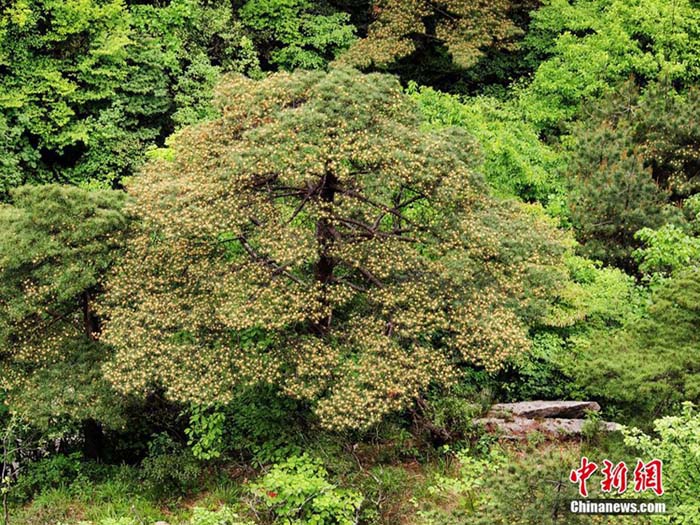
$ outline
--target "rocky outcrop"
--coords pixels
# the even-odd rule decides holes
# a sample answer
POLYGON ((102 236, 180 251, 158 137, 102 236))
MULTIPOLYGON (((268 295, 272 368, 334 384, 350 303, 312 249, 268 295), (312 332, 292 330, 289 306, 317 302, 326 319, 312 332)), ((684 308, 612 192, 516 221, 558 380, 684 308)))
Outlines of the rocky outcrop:
MULTIPOLYGON (((506 438, 516 439, 521 438, 532 432, 537 431, 555 438, 576 437, 583 434, 587 421, 585 417, 588 412, 600 412, 600 407, 597 402, 583 401, 530 401, 515 403, 504 403, 493 405, 486 416, 474 422, 483 426, 489 431, 502 433, 506 438)), ((619 430, 620 426, 616 423, 600 421, 599 426, 600 431, 610 432, 619 430)))
POLYGON ((600 404, 590 401, 524 401, 526 402, 508 403, 504 403, 493 405, 489 413, 495 415, 500 415, 527 418, 584 418, 587 412, 600 412, 600 404))

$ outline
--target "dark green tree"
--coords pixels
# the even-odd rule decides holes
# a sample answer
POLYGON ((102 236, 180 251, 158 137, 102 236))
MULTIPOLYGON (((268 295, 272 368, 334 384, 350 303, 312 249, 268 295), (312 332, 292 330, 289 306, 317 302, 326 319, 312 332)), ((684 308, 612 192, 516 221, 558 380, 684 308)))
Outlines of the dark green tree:
POLYGON ((307 0, 247 0, 238 12, 244 27, 249 30, 263 61, 273 68, 279 68, 290 71, 298 68, 305 69, 315 69, 322 68, 350 46, 355 39, 355 27, 350 23, 350 14, 335 10, 324 1, 314 2, 307 0))
POLYGON ((683 95, 664 85, 651 85, 642 95, 630 81, 593 109, 588 116, 575 126, 568 173, 572 185, 571 198, 571 218, 584 252, 594 258, 632 270, 636 267, 630 253, 641 244, 634 234, 642 228, 657 228, 669 219, 682 219, 678 209, 687 198, 700 190, 700 125, 695 117, 700 111, 700 94, 694 89, 683 95))
POLYGON ((122 235, 127 225, 127 218, 122 209, 127 196, 122 192, 102 190, 90 191, 68 186, 21 186, 11 191, 11 203, 0 205, 0 369, 0 388, 8 393, 7 404, 32 422, 47 426, 67 418, 77 421, 94 419, 116 425, 121 422, 120 401, 102 375, 99 364, 106 356, 106 348, 96 340, 102 325, 95 311, 95 297, 101 291, 103 275, 113 263, 122 245, 122 235))

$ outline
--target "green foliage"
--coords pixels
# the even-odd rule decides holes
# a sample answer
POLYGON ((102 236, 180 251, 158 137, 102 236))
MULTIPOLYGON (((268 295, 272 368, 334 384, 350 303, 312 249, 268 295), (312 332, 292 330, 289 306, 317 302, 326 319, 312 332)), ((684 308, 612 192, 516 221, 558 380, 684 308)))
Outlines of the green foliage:
POLYGON ((94 296, 100 290, 103 276, 118 256, 128 219, 122 210, 126 197, 123 193, 104 190, 93 191, 56 185, 20 187, 12 191, 12 203, 0 206, 0 303, 0 366, 4 372, 0 375, 1 387, 9 391, 7 403, 16 410, 24 413, 35 422, 46 425, 58 418, 68 416, 79 420, 94 416, 113 425, 120 424, 120 400, 116 397, 96 366, 104 357, 105 349, 95 340, 100 327, 94 311, 94 296))
POLYGON ((627 321, 622 328, 606 333, 600 333, 578 349, 576 374, 580 382, 589 393, 609 403, 615 403, 626 411, 628 415, 647 419, 659 416, 671 410, 683 400, 700 400, 700 384, 697 379, 700 362, 698 334, 697 326, 700 321, 700 270, 695 266, 680 271, 657 284, 652 291, 650 304, 642 316, 634 317, 627 321))
POLYGON ((160 142, 175 126, 213 117, 212 90, 221 69, 255 73, 256 65, 241 26, 236 25, 229 2, 199 2, 195 0, 175 0, 162 7, 151 5, 126 5, 122 0, 13 0, 0 17, 0 67, 4 68, 0 82, 0 135, 4 137, 0 163, 0 195, 21 182, 71 182, 98 181, 104 186, 117 185, 122 178, 133 174, 141 165, 146 147, 160 142))
POLYGON ((546 323, 550 326, 558 328, 570 328, 572 332, 602 330, 604 331, 622 326, 629 318, 640 311, 643 305, 643 295, 637 286, 635 279, 617 268, 602 267, 599 263, 577 256, 570 256, 566 260, 571 279, 559 292, 557 303, 546 323))
POLYGON ((208 460, 220 457, 224 443, 223 438, 224 438, 226 415, 215 407, 214 408, 198 406, 193 406, 190 411, 189 426, 184 430, 188 438, 188 446, 190 447, 195 458, 203 460, 208 460))
POLYGON ((603 101, 574 129, 568 172, 573 187, 570 195, 571 218, 584 252, 593 258, 634 270, 634 263, 631 252, 640 245, 636 232, 644 228, 658 228, 667 221, 681 221, 678 210, 670 204, 681 204, 700 189, 695 173, 700 159, 700 128, 693 116, 700 108, 700 95, 693 89, 686 95, 681 95, 663 85, 649 86, 642 96, 633 85, 628 83, 603 101))
MULTIPOLYGON (((15 140, 5 147, 16 159, 9 160, 21 173, 15 179, 26 180, 25 169, 30 175, 29 180, 49 182, 57 179, 46 151, 60 158, 56 164, 66 166, 75 154, 74 149, 93 140, 93 133, 99 135, 103 133, 99 114, 88 109, 106 105, 127 76, 126 61, 132 34, 123 3, 117 0, 91 1, 12 0, 0 16, 0 64, 4 70, 0 83, 0 107, 10 129, 9 137, 15 140)), ((109 174, 109 169, 94 175, 104 180, 109 174)), ((61 176, 70 179, 67 169, 61 176)))
POLYGON ((697 505, 699 455, 697 410, 682 401, 700 402, 700 9, 696 0, 320 0, 5 0, 0 11, 0 491, 12 524, 146 525, 159 520, 194 525, 339 525, 455 525, 700 523, 697 505), (565 511, 577 488, 567 478, 582 456, 628 459, 621 438, 599 432, 601 418, 649 426, 651 420, 672 413, 656 421, 654 437, 629 429, 624 442, 643 455, 662 458, 673 515, 650 518, 579 516, 565 511), (536 398, 596 399, 604 412, 587 417, 582 443, 550 443, 551 436, 532 432, 521 446, 495 447, 498 438, 472 423, 496 401, 536 398), (399 74, 362 74, 342 63, 399 74))
POLYGON ((446 392, 434 392, 428 397, 425 417, 429 419, 431 426, 445 431, 443 438, 448 438, 452 441, 465 438, 474 427, 473 420, 484 413, 484 404, 490 404, 490 399, 486 396, 484 391, 476 392, 463 382, 446 392))
POLYGON ((540 129, 554 127, 575 116, 583 103, 588 103, 613 90, 617 84, 633 75, 641 85, 660 79, 687 87, 700 80, 700 10, 692 0, 665 1, 657 0, 547 0, 541 8, 532 13, 532 21, 524 44, 531 52, 530 61, 538 65, 530 85, 520 92, 520 107, 540 129))
POLYGON ((146 488, 158 499, 172 498, 190 493, 199 486, 202 476, 202 468, 190 450, 186 449, 176 442, 166 434, 162 433, 154 437, 150 443, 147 457, 142 461, 140 474, 146 488))
POLYGON ((245 389, 237 394, 231 403, 225 407, 226 422, 224 440, 224 447, 228 452, 241 454, 245 457, 250 457, 255 465, 264 465, 280 461, 291 455, 301 454, 302 448, 303 427, 302 420, 309 415, 297 402, 282 395, 274 388, 264 388, 245 389))
MULTIPOLYGON (((192 517, 184 521, 180 522, 180 525, 252 525, 252 522, 243 520, 231 509, 223 505, 220 509, 214 511, 199 507, 192 508, 192 517)), ((137 518, 125 517, 119 518, 105 518, 98 521, 93 525, 138 525, 143 522, 137 518)), ((92 522, 82 522, 77 525, 92 525, 92 522)))
POLYGON ((480 177, 472 171, 472 146, 460 129, 420 130, 416 107, 393 77, 347 70, 277 74, 258 82, 233 76, 219 89, 223 118, 181 131, 171 142, 172 156, 156 158, 129 188, 136 198, 133 210, 143 219, 122 263, 113 276, 103 313, 109 318, 102 338, 117 351, 106 372, 120 391, 144 394, 160 384, 170 399, 184 402, 229 404, 241 388, 270 384, 287 396, 309 403, 322 425, 331 428, 368 428, 388 413, 401 410, 433 383, 449 385, 464 363, 496 369, 506 356, 527 348, 526 326, 546 314, 548 293, 561 276, 562 236, 538 207, 492 199, 480 177))
POLYGON ((250 30, 264 58, 273 65, 289 71, 299 68, 304 69, 317 69, 323 67, 351 45, 354 39, 355 27, 349 23, 350 17, 347 13, 337 12, 324 2, 312 2, 308 0, 247 0, 239 12, 242 24, 250 30))
POLYGON ((680 523, 690 525, 700 524, 700 510, 698 506, 697 491, 700 482, 697 477, 700 466, 700 414, 692 403, 684 403, 681 415, 660 418, 654 422, 655 436, 648 436, 636 428, 624 429, 625 444, 639 452, 643 460, 658 459, 663 460, 663 480, 665 492, 664 497, 671 511, 670 515, 656 517, 654 523, 680 523))
POLYGON ((418 101, 422 112, 431 127, 441 127, 456 126, 464 128, 476 138, 480 146, 483 158, 480 169, 497 192, 506 196, 516 196, 527 202, 539 202, 546 206, 550 201, 559 199, 564 185, 557 175, 562 168, 562 159, 555 151, 540 140, 535 129, 518 115, 515 109, 490 97, 478 97, 463 100, 453 95, 441 93, 431 88, 419 88, 413 83, 409 88, 409 94, 418 101))
POLYGON ((19 476, 13 491, 13 498, 22 501, 27 501, 40 492, 52 489, 64 488, 68 486, 77 478, 81 471, 81 454, 76 452, 71 454, 56 454, 29 464, 19 476))
MULTIPOLYGON (((592 365, 584 356, 590 347, 599 348, 600 340, 629 323, 633 322, 644 312, 646 293, 638 287, 634 278, 615 268, 601 268, 600 264, 578 256, 569 255, 565 260, 570 279, 560 288, 551 311, 543 323, 531 330, 532 348, 530 352, 515 357, 503 372, 495 376, 493 387, 499 395, 511 400, 536 399, 576 399, 600 394, 588 389, 589 369, 592 365)), ((599 350, 609 361, 618 358, 617 354, 609 355, 607 346, 599 350)), ((612 409, 616 404, 609 398, 605 409, 612 409)))
POLYGON ((126 523, 151 524, 159 520, 168 519, 157 503, 149 499, 135 468, 126 466, 108 466, 85 462, 81 462, 79 474, 70 483, 66 478, 54 488, 47 486, 34 496, 31 502, 14 508, 10 515, 10 524, 19 523, 26 525, 64 524, 69 525, 93 525, 116 520, 126 523))
POLYGON ((293 456, 282 463, 274 465, 264 476, 251 486, 252 494, 256 496, 259 508, 267 513, 271 520, 289 525, 352 525, 357 522, 356 518, 363 498, 360 494, 351 490, 338 488, 327 479, 328 474, 324 467, 307 455, 293 456))
POLYGON ((224 506, 217 511, 213 511, 196 507, 193 510, 193 514, 191 520, 189 521, 189 525, 252 525, 252 522, 243 520, 232 510, 224 506))
MULTIPOLYGON (((451 525, 455 523, 467 523, 477 525, 549 525, 564 524, 568 525, 591 524, 630 524, 649 523, 648 517, 639 516, 589 516, 570 513, 568 509, 570 500, 579 496, 575 485, 569 482, 569 473, 585 453, 576 445, 560 444, 556 446, 544 444, 534 448, 518 448, 502 451, 495 448, 483 458, 472 457, 465 453, 460 453, 458 467, 434 478, 427 490, 429 497, 415 500, 419 525, 451 525)), ((589 491, 597 492, 595 483, 589 483, 589 491)))
POLYGON ((533 399, 565 399, 572 396, 572 379, 566 371, 566 365, 570 357, 571 352, 567 334, 555 329, 539 329, 532 334, 532 346, 530 352, 514 359, 510 366, 494 378, 494 389, 497 393, 498 398, 504 398, 510 401, 533 399))
POLYGON ((668 275, 700 261, 700 195, 695 195, 686 201, 685 206, 686 212, 691 215, 691 220, 683 227, 672 224, 667 224, 656 230, 644 227, 635 234, 636 239, 642 242, 643 246, 635 251, 633 255, 639 264, 639 269, 646 277, 663 276, 668 275))
MULTIPOLYGON (((459 507, 452 512, 453 517, 461 515, 468 515, 482 505, 489 496, 484 489, 490 475, 505 467, 506 457, 497 447, 492 447, 484 457, 476 458, 466 449, 456 452, 454 460, 457 464, 455 471, 452 475, 437 475, 428 488, 428 493, 437 498, 453 501, 457 501, 459 507)), ((418 515, 430 521, 430 512, 423 511, 418 515)))

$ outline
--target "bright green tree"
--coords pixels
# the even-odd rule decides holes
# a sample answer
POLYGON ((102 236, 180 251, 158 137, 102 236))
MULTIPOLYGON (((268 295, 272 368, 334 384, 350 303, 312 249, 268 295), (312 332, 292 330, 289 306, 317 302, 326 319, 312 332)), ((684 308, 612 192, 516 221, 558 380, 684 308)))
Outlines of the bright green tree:
POLYGON ((160 386, 171 399, 200 403, 229 402, 240 385, 270 383, 286 395, 309 402, 324 427, 361 429, 379 421, 386 413, 404 408, 431 384, 450 384, 464 364, 495 369, 509 355, 527 350, 526 326, 542 314, 548 290, 555 282, 562 241, 540 211, 492 199, 480 177, 472 172, 473 149, 462 131, 450 127, 437 132, 421 131, 418 110, 393 77, 335 69, 329 73, 276 74, 260 82, 234 77, 223 84, 217 97, 224 113, 220 119, 184 130, 172 140, 169 151, 159 157, 129 187, 142 226, 130 241, 127 255, 109 282, 104 311, 108 320, 101 339, 115 349, 115 357, 105 371, 115 386, 125 392, 145 393, 160 386))
POLYGON ((456 126, 464 128, 478 140, 484 163, 479 167, 488 181, 497 192, 506 196, 516 196, 527 202, 538 202, 553 207, 563 200, 564 184, 560 177, 563 169, 563 156, 540 140, 535 128, 523 118, 516 109, 491 97, 462 98, 429 88, 420 88, 410 85, 409 92, 417 101, 430 126, 456 126))
POLYGON ((78 148, 88 143, 99 119, 89 108, 108 105, 115 91, 128 75, 125 66, 131 33, 124 6, 119 0, 97 1, 15 0, 5 7, 0 15, 0 66, 4 69, 0 81, 0 105, 12 141, 4 147, 14 158, 10 161, 17 171, 15 179, 53 180, 56 176, 53 167, 73 164, 78 148))
POLYGON ((700 262, 700 195, 697 194, 687 200, 684 207, 689 219, 687 223, 679 226, 672 223, 667 224, 656 230, 645 228, 636 233, 636 238, 643 243, 642 247, 635 251, 633 255, 639 264, 640 271, 648 278, 652 279, 674 273, 686 267, 700 262))
POLYGON ((0 148, 0 191, 5 197, 8 189, 24 182, 70 182, 96 181, 106 186, 119 184, 120 179, 134 173, 141 164, 148 145, 159 144, 176 126, 212 117, 211 93, 221 70, 256 71, 255 54, 240 25, 236 25, 230 6, 224 3, 202 4, 194 0, 174 0, 166 6, 140 5, 126 6, 122 0, 12 0, 0 15, 0 135, 3 139, 0 148))
POLYGON ((683 400, 700 401, 700 338, 697 328, 700 321, 700 270, 697 265, 679 271, 653 288, 648 308, 627 320, 622 328, 606 333, 600 332, 578 349, 575 376, 588 393, 625 409, 628 415, 635 417, 658 417, 669 412, 683 400))
POLYGON ((522 107, 532 121, 542 128, 552 128, 575 116, 582 106, 611 91, 621 82, 633 75, 642 86, 651 81, 662 80, 687 87, 697 83, 700 76, 700 8, 691 0, 546 0, 541 8, 531 14, 533 18, 525 42, 531 53, 531 62, 537 67, 532 81, 522 94, 522 107))

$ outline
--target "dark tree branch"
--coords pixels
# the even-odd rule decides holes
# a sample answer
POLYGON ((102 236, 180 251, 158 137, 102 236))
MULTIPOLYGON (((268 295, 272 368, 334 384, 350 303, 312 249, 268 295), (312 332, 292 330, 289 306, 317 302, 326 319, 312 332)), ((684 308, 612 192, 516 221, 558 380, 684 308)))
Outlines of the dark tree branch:
POLYGON ((305 282, 300 279, 286 270, 284 266, 271 259, 258 254, 252 247, 246 238, 242 236, 237 238, 246 252, 254 261, 259 262, 273 269, 273 275, 277 275, 280 274, 285 276, 296 283, 303 286, 308 286, 305 282))

